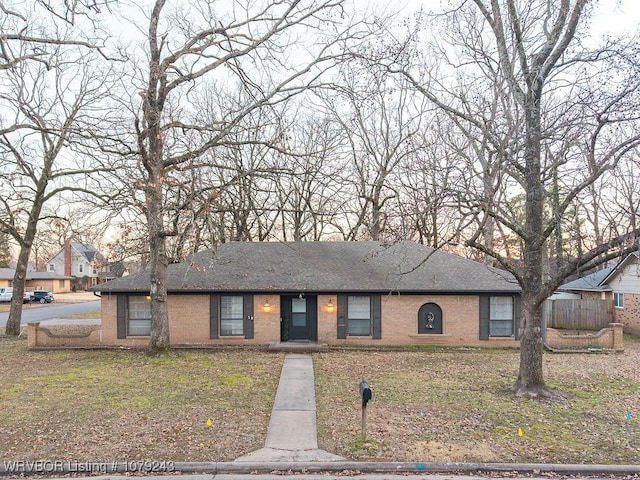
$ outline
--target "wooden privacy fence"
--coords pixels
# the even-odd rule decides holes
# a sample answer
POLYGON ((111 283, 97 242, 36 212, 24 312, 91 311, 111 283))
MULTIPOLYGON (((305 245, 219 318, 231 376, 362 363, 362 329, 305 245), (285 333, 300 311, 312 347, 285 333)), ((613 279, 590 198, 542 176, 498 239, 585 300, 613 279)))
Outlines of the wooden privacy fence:
POLYGON ((558 329, 577 330, 592 330, 597 331, 603 328, 607 328, 609 324, 614 322, 614 312, 613 301, 609 300, 583 299, 561 299, 557 300, 547 300, 544 307, 545 313, 545 318, 547 327, 558 329))

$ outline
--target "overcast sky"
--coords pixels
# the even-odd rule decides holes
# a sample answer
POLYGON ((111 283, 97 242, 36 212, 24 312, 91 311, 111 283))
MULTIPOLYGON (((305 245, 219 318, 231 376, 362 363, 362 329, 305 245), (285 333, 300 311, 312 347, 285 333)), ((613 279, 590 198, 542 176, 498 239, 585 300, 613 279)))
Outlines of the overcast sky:
MULTIPOLYGON (((636 33, 640 31, 640 0, 595 0, 597 4, 595 16, 591 23, 592 34, 596 36, 601 36, 610 33, 636 33)), ((426 11, 440 9, 443 4, 459 3, 458 0, 399 0, 390 4, 397 6, 391 8, 400 8, 408 13, 422 8, 426 11)), ((372 4, 383 8, 390 5, 389 0, 372 0, 372 4)))

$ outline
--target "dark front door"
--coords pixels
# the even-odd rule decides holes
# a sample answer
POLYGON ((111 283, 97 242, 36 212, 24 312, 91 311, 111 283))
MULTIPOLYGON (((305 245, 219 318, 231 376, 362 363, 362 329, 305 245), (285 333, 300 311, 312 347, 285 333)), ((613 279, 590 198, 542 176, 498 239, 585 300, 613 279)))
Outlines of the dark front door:
POLYGON ((281 303, 282 321, 287 324, 286 336, 283 340, 295 341, 296 340, 317 340, 317 296, 306 295, 308 296, 281 296, 281 303))

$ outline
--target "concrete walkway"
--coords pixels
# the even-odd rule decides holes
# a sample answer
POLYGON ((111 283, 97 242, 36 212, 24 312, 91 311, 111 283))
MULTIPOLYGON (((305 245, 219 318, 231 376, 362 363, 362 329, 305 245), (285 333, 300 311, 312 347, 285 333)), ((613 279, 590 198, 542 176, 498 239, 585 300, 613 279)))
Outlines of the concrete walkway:
POLYGON ((344 460, 344 458, 318 449, 317 436, 315 395, 313 364, 310 355, 289 353, 285 357, 283 366, 271 416, 264 448, 239 458, 235 462, 292 462, 337 461, 344 460))

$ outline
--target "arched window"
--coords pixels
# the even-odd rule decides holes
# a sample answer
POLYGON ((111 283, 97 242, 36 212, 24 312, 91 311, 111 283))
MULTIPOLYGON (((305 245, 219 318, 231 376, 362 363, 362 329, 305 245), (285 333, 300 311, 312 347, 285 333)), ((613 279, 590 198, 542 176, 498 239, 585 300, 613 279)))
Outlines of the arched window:
POLYGON ((442 310, 436 303, 426 303, 421 306, 418 313, 418 334, 443 334, 442 310))

